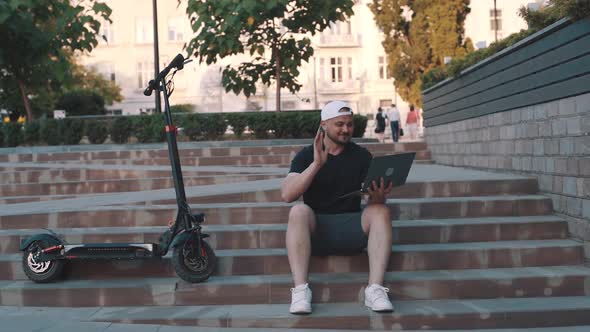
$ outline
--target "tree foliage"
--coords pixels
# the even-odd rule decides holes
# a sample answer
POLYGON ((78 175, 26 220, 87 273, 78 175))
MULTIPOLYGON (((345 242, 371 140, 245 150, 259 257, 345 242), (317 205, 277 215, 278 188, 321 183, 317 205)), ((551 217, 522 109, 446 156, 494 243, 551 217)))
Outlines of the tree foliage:
POLYGON ((382 30, 384 37, 382 44, 387 55, 388 70, 395 80, 395 87, 400 96, 406 101, 417 106, 421 107, 421 75, 430 69, 443 66, 445 57, 453 57, 462 56, 472 51, 473 47, 471 41, 465 37, 464 22, 469 10, 469 0, 452 0, 442 1, 420 0, 373 0, 369 7, 373 13, 376 24, 382 30))
POLYGON ((106 78, 93 67, 86 67, 72 60, 72 67, 65 80, 65 92, 84 91, 101 96, 104 100, 104 104, 111 105, 115 102, 120 102, 124 99, 121 93, 121 88, 113 81, 106 78))
POLYGON ((236 67, 227 64, 222 73, 222 83, 227 92, 232 91, 237 94, 241 92, 248 97, 255 94, 257 81, 269 87, 272 82, 276 83, 277 110, 280 110, 280 88, 286 88, 294 94, 302 87, 297 78, 302 61, 308 61, 313 54, 312 42, 306 34, 313 35, 324 30, 332 22, 345 20, 354 14, 352 8, 355 3, 351 0, 269 0, 265 1, 251 0, 189 0, 187 10, 193 30, 198 34, 188 45, 188 53, 196 56, 201 63, 212 64, 226 57, 249 52, 251 62, 243 62, 236 67))
POLYGON ((96 36, 99 32, 100 24, 99 19, 108 20, 111 13, 110 9, 106 4, 92 0, 71 1, 67 0, 6 0, 0 2, 0 71, 0 90, 5 91, 18 89, 27 116, 30 120, 33 116, 29 95, 34 95, 40 90, 49 91, 52 85, 58 84, 64 80, 64 73, 68 72, 70 65, 67 55, 77 51, 91 51, 97 44, 96 36))
POLYGON ((536 30, 540 30, 546 27, 564 17, 568 16, 575 20, 590 16, 590 0, 550 0, 547 6, 544 7, 539 10, 534 10, 523 6, 519 8, 519 14, 527 23, 529 29, 536 30))

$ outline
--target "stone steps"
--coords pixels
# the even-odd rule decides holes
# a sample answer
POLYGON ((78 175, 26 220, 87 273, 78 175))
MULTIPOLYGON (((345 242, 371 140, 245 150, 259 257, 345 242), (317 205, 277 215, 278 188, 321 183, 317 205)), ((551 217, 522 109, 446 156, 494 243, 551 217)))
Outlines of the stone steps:
MULTIPOLYGON (((24 169, 19 167, 12 171, 0 172, 0 182, 4 185, 46 184, 51 184, 57 182, 64 183, 73 182, 98 181, 140 180, 144 179, 165 178, 171 178, 171 171, 169 168, 160 170, 124 169, 39 169, 22 170, 24 169)), ((191 171, 183 169, 183 177, 209 177, 229 174, 226 172, 219 172, 209 171, 205 172, 191 171)))
MULTIPOLYGON (((35 184, 24 184, 0 185, 0 196, 7 197, 39 195, 71 195, 96 194, 153 190, 171 188, 175 187, 171 176, 166 177, 146 179, 98 180, 89 180, 77 182, 61 182, 55 181, 51 183, 35 184)), ((246 174, 242 175, 206 176, 193 177, 183 176, 185 186, 198 186, 229 183, 235 183, 276 178, 284 178, 284 175, 251 175, 246 174)))
POLYGON ((187 325, 205 327, 262 328, 302 328, 353 330, 384 330, 453 329, 483 329, 492 328, 499 329, 516 328, 573 326, 590 324, 590 297, 555 297, 549 298, 459 300, 395 301, 396 312, 383 314, 372 313, 358 303, 335 303, 314 305, 314 314, 307 316, 296 316, 288 314, 288 305, 278 305, 186 306, 180 310, 174 306, 153 306, 100 308, 92 314, 91 319, 95 321, 174 325, 187 325))
MULTIPOLYGON (((402 244, 450 243, 496 241, 565 239, 568 234, 567 224, 563 219, 552 216, 526 216, 524 217, 509 217, 499 218, 495 217, 479 218, 416 220, 402 220, 393 222, 393 233, 394 245, 402 244)), ((202 231, 212 236, 206 241, 217 249, 259 249, 284 248, 286 224, 252 224, 248 225, 206 225, 202 231)), ((165 226, 154 226, 150 227, 112 227, 51 229, 69 243, 157 243, 159 236, 168 228, 165 226)), ((16 229, 14 230, 0 230, 0 253, 19 253, 20 240, 43 231, 36 229, 16 229)))
MULTIPOLYGON (((106 180, 60 181, 56 179, 53 183, 33 184, 10 184, 0 185, 0 194, 4 199, 25 196, 69 195, 79 195, 154 190, 174 187, 172 178, 168 176, 159 178, 106 180)), ((393 198, 417 198, 471 196, 514 195, 523 195, 534 194, 538 192, 536 180, 524 178, 520 179, 490 180, 475 180, 428 182, 408 182, 404 185, 393 190, 388 197, 393 198)), ((282 201, 279 189, 260 191, 250 191, 221 195, 213 195, 207 198, 203 197, 198 198, 203 202, 217 202, 221 203, 240 202, 275 202, 282 201)), ((193 177, 184 176, 185 186, 197 186, 250 181, 278 178, 282 179, 285 175, 273 174, 265 175, 261 174, 253 175, 242 175, 206 176, 193 177)), ((169 204, 175 200, 155 201, 151 204, 169 204)), ((281 185, 279 180, 277 186, 281 185)))
POLYGON ((287 313, 292 283, 284 242, 287 217, 292 204, 280 202, 280 178, 286 173, 292 157, 304 144, 253 146, 218 147, 183 144, 180 151, 191 210, 206 213, 205 229, 219 259, 216 272, 206 283, 189 284, 176 277, 169 254, 161 259, 129 261, 69 261, 65 268, 66 279, 52 284, 33 284, 23 275, 18 247, 20 240, 46 226, 58 232, 70 243, 154 242, 165 229, 165 225, 177 214, 165 145, 118 150, 35 153, 0 154, 0 194, 4 209, 0 211, 0 305, 24 308, 43 306, 90 309, 86 322, 119 322, 143 324, 187 325, 263 331, 296 328, 312 331, 320 329, 345 330, 453 330, 492 329, 485 332, 509 332, 535 327, 538 332, 585 331, 590 323, 590 268, 585 266, 583 245, 568 238, 567 221, 552 215, 552 200, 538 194, 537 180, 523 177, 429 166, 431 155, 425 143, 364 144, 375 156, 416 150, 418 158, 406 185, 393 191, 387 202, 392 214, 394 244, 384 283, 396 306, 396 313, 376 314, 362 306, 368 274, 367 253, 351 256, 312 257, 310 267, 310 282, 314 295, 314 313, 309 316, 294 316, 287 313))
MULTIPOLYGON (((139 146, 135 148, 112 151, 88 151, 37 153, 24 152, 22 153, 0 154, 0 162, 40 162, 74 160, 98 160, 115 159, 134 160, 160 158, 168 158, 168 151, 162 143, 160 148, 147 148, 143 149, 139 146)), ((213 157, 236 156, 267 155, 289 155, 294 152, 297 152, 304 147, 311 144, 311 139, 308 144, 297 144, 266 146, 247 146, 194 148, 189 144, 179 144, 179 155, 181 158, 186 157, 213 157)), ((424 142, 405 142, 396 144, 388 143, 360 143, 360 145, 366 148, 372 153, 393 153, 422 151, 427 150, 427 144, 424 142)))
MULTIPOLYGON (((548 197, 536 195, 457 197, 394 199, 388 199, 387 204, 390 208, 393 220, 436 219, 490 217, 530 216, 549 215, 552 211, 552 202, 548 197)), ((117 227, 160 226, 165 225, 176 216, 177 206, 173 205, 151 206, 123 205, 113 205, 106 207, 89 207, 83 210, 78 207, 68 208, 69 200, 62 201, 61 212, 10 214, 0 214, 0 229, 44 228, 117 227)), ((196 199, 189 199, 193 212, 204 212, 206 216, 205 225, 232 224, 254 224, 285 223, 288 218, 289 210, 293 204, 289 203, 235 203, 193 204, 196 199)), ((114 195, 113 201, 119 201, 114 195)), ((20 204, 14 204, 14 210, 20 204)))
MULTIPOLYGON (((0 305, 19 306, 54 306, 77 307, 110 306, 155 306, 232 305, 255 304, 290 304, 290 290, 292 283, 290 275, 254 275, 250 276, 216 276, 201 284, 189 284, 174 278, 150 278, 99 280, 68 280, 57 283, 35 284, 29 281, 0 281, 0 305)), ((389 288, 391 298, 398 302, 421 300, 479 299, 536 297, 541 298, 590 295, 586 286, 590 280, 590 268, 583 266, 550 266, 545 267, 469 270, 444 270, 405 272, 389 272, 385 274, 384 286, 389 288)), ((368 273, 310 274, 310 286, 314 294, 313 303, 363 303, 368 273)))
MULTIPOLYGON (((564 265, 578 265, 583 263, 583 246, 579 242, 563 239, 554 240, 535 240, 430 244, 400 245, 393 246, 391 257, 386 271, 419 271, 426 270, 504 268, 564 265)), ((169 254, 161 259, 132 261, 128 260, 70 261, 66 268, 69 279, 95 279, 154 277, 171 277, 175 275, 169 254)), ((289 274, 290 270, 285 249, 237 249, 235 250, 216 250, 217 264, 215 275, 222 276, 236 275, 289 274)), ((310 263, 310 273, 333 273, 364 272, 368 271, 368 262, 366 253, 352 256, 340 256, 312 257, 310 263)), ((0 280, 25 279, 20 263, 21 254, 2 254, 0 258, 0 280)))

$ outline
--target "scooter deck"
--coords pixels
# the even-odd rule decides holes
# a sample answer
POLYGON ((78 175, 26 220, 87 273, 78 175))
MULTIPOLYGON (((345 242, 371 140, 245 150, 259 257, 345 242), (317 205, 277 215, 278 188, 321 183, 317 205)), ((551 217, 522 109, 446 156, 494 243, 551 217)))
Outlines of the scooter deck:
POLYGON ((138 259, 156 257, 155 253, 157 248, 157 244, 149 243, 85 243, 83 244, 64 244, 63 247, 62 252, 66 259, 138 259))

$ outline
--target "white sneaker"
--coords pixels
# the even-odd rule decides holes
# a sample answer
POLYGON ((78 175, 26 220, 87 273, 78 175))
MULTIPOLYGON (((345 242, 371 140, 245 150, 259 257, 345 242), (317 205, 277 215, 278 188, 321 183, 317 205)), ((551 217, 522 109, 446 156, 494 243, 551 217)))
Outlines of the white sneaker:
POLYGON ((300 285, 294 288, 291 288, 292 295, 292 299, 290 309, 290 314, 310 314, 312 311, 311 307, 312 293, 307 283, 306 284, 300 285))
POLYGON ((394 308, 388 297, 387 293, 389 292, 389 289, 377 284, 372 284, 365 289, 365 305, 374 311, 379 312, 389 312, 394 310, 394 308))

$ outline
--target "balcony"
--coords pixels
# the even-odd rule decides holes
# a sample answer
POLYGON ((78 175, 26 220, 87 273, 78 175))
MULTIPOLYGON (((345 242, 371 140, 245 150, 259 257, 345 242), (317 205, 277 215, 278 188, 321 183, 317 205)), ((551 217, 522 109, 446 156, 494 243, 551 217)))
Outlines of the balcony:
POLYGON ((357 34, 341 34, 343 35, 335 34, 320 34, 319 47, 361 47, 361 36, 357 34))
POLYGON ((319 80, 317 90, 318 88, 318 93, 323 94, 355 94, 360 93, 360 80, 349 80, 341 82, 334 82, 326 80, 319 80))

